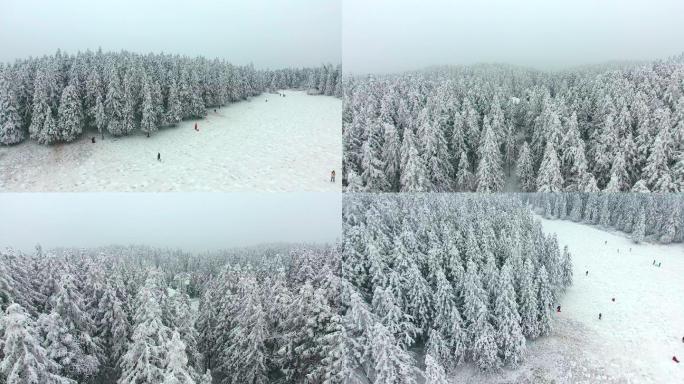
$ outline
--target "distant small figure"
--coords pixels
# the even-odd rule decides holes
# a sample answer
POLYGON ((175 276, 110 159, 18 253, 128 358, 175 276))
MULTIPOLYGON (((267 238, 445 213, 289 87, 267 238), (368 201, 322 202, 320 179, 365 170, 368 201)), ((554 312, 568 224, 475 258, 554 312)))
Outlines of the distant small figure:
POLYGON ((194 128, 194 130, 199 132, 198 126, 197 123, 195 123, 194 128))
POLYGON ((682 341, 684 344, 684 337, 682 337, 682 341))
POLYGON ((604 245, 607 245, 607 239, 604 243, 604 245))
POLYGON ((673 355, 672 359, 675 363, 679 363, 680 362, 675 355, 674 357, 673 355))
POLYGON ((654 265, 655 267, 656 262, 654 258, 652 265, 654 265))
POLYGON ((599 313, 598 319, 601 320, 602 318, 602 313, 599 313))
POLYGON ((658 266, 660 269, 661 265, 661 262, 658 262, 658 266))
POLYGON ((557 306, 556 310, 559 314, 561 311, 561 306, 559 306, 561 305, 557 306))
POLYGON ((615 298, 613 296, 612 301, 613 302, 615 302, 615 298))
POLYGON ((160 153, 158 153, 157 158, 158 161, 161 161, 161 157, 160 153))
POLYGON ((268 99, 265 99, 265 102, 268 102, 268 99))
POLYGON ((333 170, 332 169, 330 182, 334 183, 335 181, 335 170, 333 170))
POLYGON ((585 273, 585 276, 588 276, 588 269, 585 273))
POLYGON ((216 111, 218 110, 214 109, 214 113, 218 112, 216 111))
POLYGON ((91 140, 92 144, 93 143, 97 142, 95 141, 95 137, 92 137, 91 140))

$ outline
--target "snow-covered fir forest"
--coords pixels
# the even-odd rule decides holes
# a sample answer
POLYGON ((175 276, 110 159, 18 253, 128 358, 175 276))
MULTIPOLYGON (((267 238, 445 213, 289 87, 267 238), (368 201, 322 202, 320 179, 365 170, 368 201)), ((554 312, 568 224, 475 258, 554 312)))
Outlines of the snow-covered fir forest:
POLYGON ((271 245, 197 255, 139 246, 44 251, 38 246, 34 255, 8 249, 0 253, 0 382, 9 384, 26 383, 184 383, 339 383, 340 339, 343 335, 339 307, 339 254, 335 248, 315 245, 271 245))
POLYGON ((573 282, 571 254, 567 248, 561 250, 555 235, 545 235, 538 220, 518 196, 476 196, 464 194, 403 194, 399 195, 347 194, 344 198, 343 212, 344 238, 342 254, 342 308, 346 332, 349 340, 347 355, 354 357, 344 371, 348 381, 354 383, 419 383, 446 383, 447 376, 459 366, 471 364, 486 372, 520 365, 525 356, 526 340, 546 336, 552 331, 552 314, 558 299, 573 282))
POLYGON ((173 125, 185 119, 205 117, 208 106, 215 108, 268 91, 274 92, 280 89, 305 89, 314 94, 342 96, 341 66, 326 65, 316 68, 257 70, 251 66, 237 66, 218 59, 211 60, 201 57, 192 58, 167 54, 139 54, 128 52, 103 52, 99 50, 70 55, 59 51, 54 55, 20 60, 8 65, 0 64, 0 144, 15 144, 29 138, 43 144, 74 141, 85 132, 109 133, 114 136, 128 135, 138 131, 150 135, 161 127, 173 125))
POLYGON ((346 77, 343 101, 344 184, 347 191, 463 191, 496 192, 500 191, 545 192, 575 191, 586 192, 613 192, 636 191, 672 192, 684 190, 684 54, 670 59, 648 63, 616 63, 549 72, 509 65, 485 65, 438 67, 421 71, 379 76, 346 77))
POLYGON ((639 243, 645 240, 658 243, 667 244, 684 241, 684 194, 653 194, 619 193, 610 194, 594 193, 574 193, 570 194, 554 193, 538 193, 536 194, 522 194, 523 200, 532 204, 543 217, 551 219, 562 219, 599 226, 603 228, 615 230, 629 234, 634 242, 639 243))

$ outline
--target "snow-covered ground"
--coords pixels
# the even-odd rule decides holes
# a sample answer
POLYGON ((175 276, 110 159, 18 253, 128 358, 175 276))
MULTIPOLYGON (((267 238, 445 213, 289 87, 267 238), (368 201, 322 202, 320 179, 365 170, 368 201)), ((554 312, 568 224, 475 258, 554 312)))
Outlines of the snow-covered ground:
POLYGON ((103 142, 96 133, 83 137, 76 142, 51 146, 42 146, 28 140, 16 146, 0 148, 0 191, 339 191, 341 179, 341 99, 327 96, 311 96, 299 91, 284 91, 286 98, 274 94, 265 94, 218 109, 209 109, 207 117, 201 120, 187 120, 175 127, 163 128, 148 139, 142 134, 119 138, 106 137, 103 142), (329 182, 330 172, 334 168, 338 176, 335 184, 329 182), (96 136, 96 144, 91 143, 90 136, 96 136), (157 153, 161 154, 162 162, 156 161, 157 153), (198 122, 199 133, 192 128, 198 122))
POLYGON ((457 372, 453 382, 537 383, 684 383, 684 250, 683 245, 634 244, 626 235, 616 232, 608 232, 595 227, 559 220, 542 220, 544 232, 557 234, 561 246, 568 245, 573 256, 574 270, 574 285, 561 297, 562 312, 555 314, 553 335, 528 343, 528 355, 524 364, 517 370, 507 370, 491 375, 482 375, 469 366, 457 372), (677 364, 671 360, 675 354, 683 363, 677 364), (651 266, 654 259, 662 264, 661 268, 651 266), (597 319, 599 312, 603 314, 602 320, 597 319))

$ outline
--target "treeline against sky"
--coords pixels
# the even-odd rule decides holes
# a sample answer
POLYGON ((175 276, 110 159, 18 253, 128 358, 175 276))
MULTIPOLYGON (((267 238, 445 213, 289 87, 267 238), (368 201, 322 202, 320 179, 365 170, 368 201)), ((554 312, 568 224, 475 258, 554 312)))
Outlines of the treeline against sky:
POLYGON ((84 132, 108 133, 114 136, 126 135, 141 131, 149 135, 160 127, 173 125, 185 119, 205 117, 207 107, 217 108, 268 91, 275 92, 281 89, 302 89, 314 94, 342 96, 341 66, 326 65, 316 68, 288 68, 276 70, 257 70, 251 66, 235 66, 223 60, 164 54, 139 54, 127 52, 80 52, 73 56, 58 51, 55 55, 19 60, 12 64, 0 66, 0 144, 14 144, 29 138, 43 144, 74 141, 84 132))

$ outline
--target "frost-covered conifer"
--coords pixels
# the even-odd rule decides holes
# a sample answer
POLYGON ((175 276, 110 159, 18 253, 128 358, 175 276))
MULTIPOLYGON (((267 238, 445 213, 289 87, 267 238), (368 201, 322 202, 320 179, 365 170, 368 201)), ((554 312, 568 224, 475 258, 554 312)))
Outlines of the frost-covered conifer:
POLYGON ((83 118, 81 103, 77 88, 73 85, 69 85, 64 90, 62 94, 58 114, 58 124, 62 140, 67 142, 75 140, 82 132, 83 118))
POLYGON ((35 327, 35 323, 19 304, 13 304, 8 307, 4 317, 0 317, 0 328, 5 333, 3 338, 4 344, 2 353, 3 358, 0 362, 0 373, 8 384, 38 383, 55 384, 73 384, 77 382, 60 375, 59 371, 62 367, 49 357, 44 348, 40 345, 35 327))

